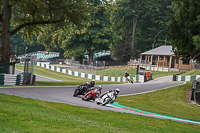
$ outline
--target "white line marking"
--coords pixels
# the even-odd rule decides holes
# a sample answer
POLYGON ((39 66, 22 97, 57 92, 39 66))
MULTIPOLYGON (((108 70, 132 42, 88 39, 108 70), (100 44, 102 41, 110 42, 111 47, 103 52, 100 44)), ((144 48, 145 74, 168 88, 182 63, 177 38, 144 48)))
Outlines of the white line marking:
POLYGON ((136 95, 141 94, 148 93, 160 90, 165 89, 176 86, 179 86, 187 83, 185 82, 182 84, 178 85, 174 85, 167 87, 163 88, 150 91, 147 91, 139 93, 129 94, 123 95, 119 95, 119 98, 121 96, 125 96, 136 95))

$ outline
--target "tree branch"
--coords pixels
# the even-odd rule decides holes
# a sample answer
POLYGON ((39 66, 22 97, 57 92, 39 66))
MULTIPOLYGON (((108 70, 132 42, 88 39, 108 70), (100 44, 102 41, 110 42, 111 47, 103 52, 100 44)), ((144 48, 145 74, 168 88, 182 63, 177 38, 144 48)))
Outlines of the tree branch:
POLYGON ((63 21, 65 20, 59 20, 55 21, 41 21, 31 22, 25 23, 20 25, 10 32, 11 37, 13 35, 17 32, 23 28, 27 26, 36 25, 43 24, 41 25, 45 24, 49 24, 58 23, 63 21))

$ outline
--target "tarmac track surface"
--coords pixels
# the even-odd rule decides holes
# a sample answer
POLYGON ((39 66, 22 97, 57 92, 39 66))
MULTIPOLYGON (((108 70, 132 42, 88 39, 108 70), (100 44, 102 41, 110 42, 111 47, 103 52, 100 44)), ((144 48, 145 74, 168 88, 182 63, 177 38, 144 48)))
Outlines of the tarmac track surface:
MULTIPOLYGON (((36 99, 46 101, 60 103, 64 103, 73 105, 86 107, 90 108, 94 108, 102 110, 108 110, 118 112, 129 113, 133 114, 140 115, 157 118, 162 119, 171 119, 171 120, 180 122, 196 124, 200 125, 200 123, 192 121, 177 119, 172 118, 159 115, 154 115, 138 111, 135 111, 127 109, 123 109, 115 106, 109 105, 104 106, 98 105, 93 101, 87 101, 87 102, 82 100, 82 96, 74 97, 73 96, 74 89, 78 86, 50 86, 48 87, 0 87, 0 93, 11 95, 20 96, 20 97, 36 99)), ((173 86, 184 84, 184 82, 166 82, 173 78, 170 76, 168 76, 164 78, 157 79, 153 81, 145 83, 136 83, 132 84, 130 83, 120 84, 106 85, 102 85, 102 93, 106 92, 106 91, 118 88, 120 89, 120 96, 132 95, 150 92, 158 90, 167 88, 173 86), (169 80, 166 79, 168 78, 169 80)))

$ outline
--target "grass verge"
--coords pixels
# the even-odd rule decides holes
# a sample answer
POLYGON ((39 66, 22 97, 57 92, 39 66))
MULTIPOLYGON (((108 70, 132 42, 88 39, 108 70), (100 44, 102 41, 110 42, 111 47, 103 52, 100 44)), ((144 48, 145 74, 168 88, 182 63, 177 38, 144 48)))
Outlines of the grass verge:
MULTIPOLYGON (((59 81, 36 81, 37 85, 42 86, 68 86, 79 85, 84 83, 88 81, 92 81, 90 79, 82 78, 66 74, 58 72, 57 72, 47 69, 37 66, 34 66, 34 74, 50 78, 58 80, 61 80, 59 81)), ((121 82, 114 82, 98 81, 96 79, 96 85, 109 84, 118 84, 121 82)), ((25 66, 17 64, 16 67, 16 69, 23 70, 23 67, 25 66)))
MULTIPOLYGON (((38 84, 36 85, 43 86, 67 86, 83 84, 84 82, 89 81, 89 79, 83 78, 78 77, 54 71, 37 66, 34 66, 34 74, 40 75, 46 77, 58 80, 60 80, 60 82, 58 81, 37 81, 38 84)), ((125 72, 127 72, 131 74, 131 76, 135 76, 136 70, 137 69, 128 69, 127 67, 121 66, 116 66, 114 67, 109 67, 103 70, 99 70, 97 71, 97 75, 101 75, 115 77, 123 77, 125 72)), ((152 71, 153 75, 153 79, 154 79, 158 77, 166 76, 170 75, 177 74, 177 72, 162 72, 152 71)), ((115 82, 97 81, 96 79, 96 83, 97 85, 108 84, 118 84, 121 82, 115 82)), ((24 68, 24 66, 19 64, 16 64, 16 69, 23 70, 24 68)))
POLYGON ((132 96, 118 97, 116 101, 120 103, 119 104, 130 107, 138 109, 145 111, 156 113, 164 115, 182 118, 196 121, 200 121, 200 107, 195 104, 192 104, 185 100, 186 90, 187 89, 190 87, 191 87, 192 82, 187 82, 186 84, 179 86, 173 87, 166 89, 161 90, 154 92, 144 94, 136 95, 132 96))
POLYGON ((192 69, 192 70, 182 74, 180 75, 182 76, 195 75, 200 75, 200 70, 198 69, 192 69))
MULTIPOLYGON (((118 66, 112 67, 113 66, 109 67, 103 70, 98 70, 97 73, 99 75, 101 75, 115 77, 124 77, 125 73, 126 72, 130 73, 132 78, 133 77, 134 77, 136 73, 136 69, 130 69, 126 67, 128 66, 118 66)), ((179 73, 180 72, 166 72, 152 71, 153 75, 153 79, 160 77, 165 76, 171 75, 179 73)))
POLYGON ((54 132, 110 132, 117 132, 121 133, 136 132, 140 133, 147 132, 151 133, 160 132, 164 133, 179 132, 189 132, 198 133, 200 130, 200 126, 189 124, 180 123, 169 120, 165 120, 147 117, 109 111, 105 111, 101 110, 75 106, 67 105, 69 104, 54 103, 31 99, 25 98, 21 98, 16 96, 12 96, 0 94, 0 132, 54 132))

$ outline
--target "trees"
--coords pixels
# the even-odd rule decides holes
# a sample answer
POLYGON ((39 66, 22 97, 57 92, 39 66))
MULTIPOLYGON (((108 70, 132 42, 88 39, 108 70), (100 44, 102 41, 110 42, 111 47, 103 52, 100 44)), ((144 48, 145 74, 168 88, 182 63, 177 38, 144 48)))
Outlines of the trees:
POLYGON ((63 30, 56 27, 50 29, 48 30, 52 32, 46 33, 48 32, 43 32, 43 34, 40 34, 39 40, 42 41, 48 45, 46 41, 50 41, 52 44, 60 46, 65 51, 64 55, 70 57, 76 55, 82 57, 81 55, 82 55, 87 51, 89 54, 89 63, 93 62, 93 57, 94 51, 107 50, 109 47, 112 37, 110 26, 109 17, 107 10, 109 7, 108 1, 104 0, 93 0, 90 5, 93 9, 93 11, 90 15, 90 16, 89 20, 83 20, 83 23, 84 27, 82 28, 77 28, 77 27, 73 25, 69 25, 65 28, 69 30, 63 31, 63 30))
POLYGON ((176 12, 175 15, 171 15, 170 26, 170 30, 168 33, 168 34, 171 39, 171 44, 176 55, 186 58, 192 58, 198 60, 200 60, 199 55, 200 57, 200 8, 200 4, 199 0, 175 0, 176 4, 175 8, 176 12))
POLYGON ((0 14, 1 46, 1 61, 4 62, 9 62, 10 44, 10 37, 21 30, 23 31, 23 34, 26 39, 31 39, 33 35, 34 34, 47 24, 55 24, 59 27, 62 27, 71 23, 76 24, 74 25, 80 26, 83 18, 87 18, 89 13, 89 4, 90 3, 85 0, 75 0, 77 1, 69 0, 67 1, 65 0, 14 0, 3 0, 1 1, 0 10, 0 14), (14 28, 10 29, 11 25, 14 28))
MULTIPOLYGON (((133 57, 137 58, 138 51, 143 52, 152 48, 152 44, 158 45, 162 45, 165 44, 166 36, 167 36, 165 32, 165 31, 169 30, 167 28, 167 24, 169 20, 169 16, 167 15, 172 11, 168 8, 171 4, 171 0, 151 0, 147 1, 143 0, 117 0, 116 3, 116 8, 114 13, 113 18, 115 22, 114 27, 115 33, 122 37, 120 38, 127 38, 128 40, 127 36, 131 36, 132 40, 130 44, 130 48, 132 49, 132 57, 135 56, 133 57)), ((117 43, 118 46, 121 43, 117 43)))

